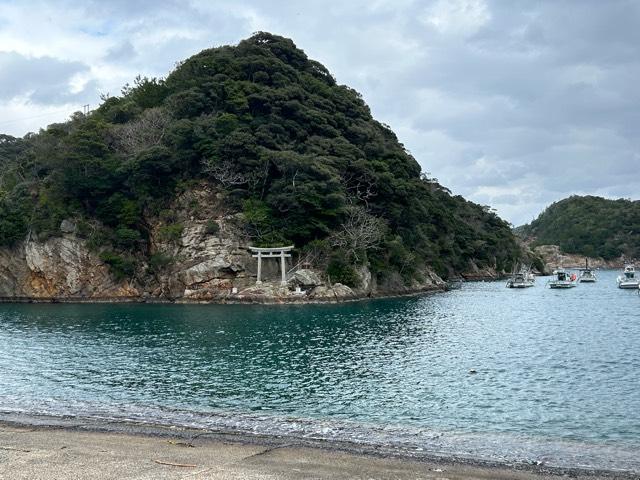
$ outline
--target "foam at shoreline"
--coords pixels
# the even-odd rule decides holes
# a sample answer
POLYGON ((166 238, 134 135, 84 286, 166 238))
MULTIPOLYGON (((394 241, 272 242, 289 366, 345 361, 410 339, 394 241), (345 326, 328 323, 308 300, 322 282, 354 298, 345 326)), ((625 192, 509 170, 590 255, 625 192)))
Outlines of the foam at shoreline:
POLYGON ((234 413, 199 413, 180 410, 157 409, 154 415, 148 408, 144 412, 132 410, 118 414, 97 411, 89 415, 74 415, 69 412, 57 415, 47 412, 0 411, 0 423, 47 428, 64 428, 152 435, 175 435, 187 438, 204 436, 233 439, 238 442, 299 445, 420 460, 439 460, 484 465, 520 466, 519 468, 543 468, 555 471, 615 472, 640 473, 640 460, 637 448, 617 445, 595 444, 538 438, 522 435, 452 432, 442 432, 387 425, 364 425, 346 421, 342 422, 304 418, 234 413))

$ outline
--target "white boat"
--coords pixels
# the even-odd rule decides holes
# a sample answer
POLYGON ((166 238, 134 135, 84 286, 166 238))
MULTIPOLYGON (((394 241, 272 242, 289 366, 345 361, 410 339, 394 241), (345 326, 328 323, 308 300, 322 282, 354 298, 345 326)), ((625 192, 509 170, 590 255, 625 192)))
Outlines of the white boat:
POLYGON ((529 268, 523 266, 518 272, 514 272, 511 277, 507 280, 506 287, 509 288, 524 288, 533 287, 535 284, 535 275, 531 272, 529 268))
POLYGON ((594 283, 597 281, 597 277, 595 271, 588 266, 588 260, 585 260, 585 268, 579 269, 578 283, 594 283))
POLYGON ((640 279, 636 276, 635 267, 632 265, 627 265, 624 270, 623 274, 617 277, 618 287, 622 289, 638 289, 640 286, 640 279))
POLYGON ((597 281, 597 277, 595 273, 592 269, 580 269, 580 273, 578 278, 578 282, 583 283, 594 283, 597 281))
POLYGON ((559 289, 562 288, 571 288, 577 286, 577 277, 574 273, 570 273, 565 270, 561 268, 552 272, 556 279, 548 281, 549 288, 559 289))

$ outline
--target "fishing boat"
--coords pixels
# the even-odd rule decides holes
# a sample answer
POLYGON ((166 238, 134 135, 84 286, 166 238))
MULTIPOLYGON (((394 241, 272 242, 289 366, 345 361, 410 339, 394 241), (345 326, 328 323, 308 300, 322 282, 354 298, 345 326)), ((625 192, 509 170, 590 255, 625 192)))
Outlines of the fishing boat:
POLYGON ((535 275, 531 272, 530 268, 523 266, 518 272, 514 271, 511 276, 507 281, 506 286, 508 288, 524 288, 533 287, 535 284, 535 275))
POLYGON ((622 289, 638 289, 640 286, 640 279, 636 276, 635 267, 632 265, 627 265, 624 270, 623 274, 617 277, 618 287, 622 289))
POLYGON ((598 280, 594 270, 589 267, 588 260, 585 260, 585 268, 580 269, 578 280, 579 283, 594 283, 598 280))
POLYGON ((560 268, 553 272, 555 279, 547 281, 549 288, 557 289, 564 288, 571 288, 577 286, 577 277, 575 273, 571 273, 571 274, 564 269, 560 268))

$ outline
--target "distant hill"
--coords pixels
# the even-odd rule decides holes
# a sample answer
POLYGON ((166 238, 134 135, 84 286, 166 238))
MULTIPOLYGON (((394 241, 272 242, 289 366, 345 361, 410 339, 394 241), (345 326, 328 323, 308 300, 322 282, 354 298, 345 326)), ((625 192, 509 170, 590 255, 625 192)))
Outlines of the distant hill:
MULTIPOLYGON (((13 247, 28 239, 39 242, 60 235, 60 223, 71 218, 78 226, 77 230, 118 275, 145 284, 155 248, 152 239, 154 219, 162 218, 165 236, 179 240, 184 227, 167 208, 178 195, 204 183, 215 192, 222 203, 220 216, 210 221, 232 218, 252 245, 295 245, 298 252, 313 254, 317 265, 335 281, 352 284, 354 268, 365 264, 380 281, 394 272, 410 284, 428 266, 444 277, 473 268, 509 269, 521 252, 508 224, 489 209, 454 195, 421 172, 420 166, 387 126, 375 120, 358 91, 337 83, 327 68, 307 57, 291 40, 266 33, 258 33, 237 45, 208 49, 182 62, 164 79, 139 78, 118 96, 106 97, 98 109, 87 115, 77 113, 71 120, 19 139, 0 135, 0 246, 13 247)), ((162 262, 179 261, 172 257, 162 262)))
POLYGON ((591 257, 601 257, 608 260, 624 256, 628 258, 640 258, 640 201, 633 201, 624 199, 612 200, 594 196, 572 196, 568 198, 552 204, 546 209, 532 223, 517 228, 516 233, 534 246, 543 245, 558 245, 563 252, 591 257))

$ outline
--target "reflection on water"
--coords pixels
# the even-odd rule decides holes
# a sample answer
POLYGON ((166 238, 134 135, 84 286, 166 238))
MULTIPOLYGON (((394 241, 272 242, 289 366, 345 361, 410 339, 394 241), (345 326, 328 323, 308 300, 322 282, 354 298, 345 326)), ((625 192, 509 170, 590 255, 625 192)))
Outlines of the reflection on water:
POLYGON ((92 415, 268 433, 286 433, 384 443, 451 452, 512 458, 542 458, 552 463, 612 465, 640 469, 633 453, 640 445, 640 314, 640 298, 636 293, 615 289, 615 272, 599 272, 599 283, 564 291, 546 289, 542 278, 533 289, 507 290, 501 282, 465 284, 460 290, 425 297, 324 306, 84 305, 0 305, 0 410, 33 413, 92 415))

